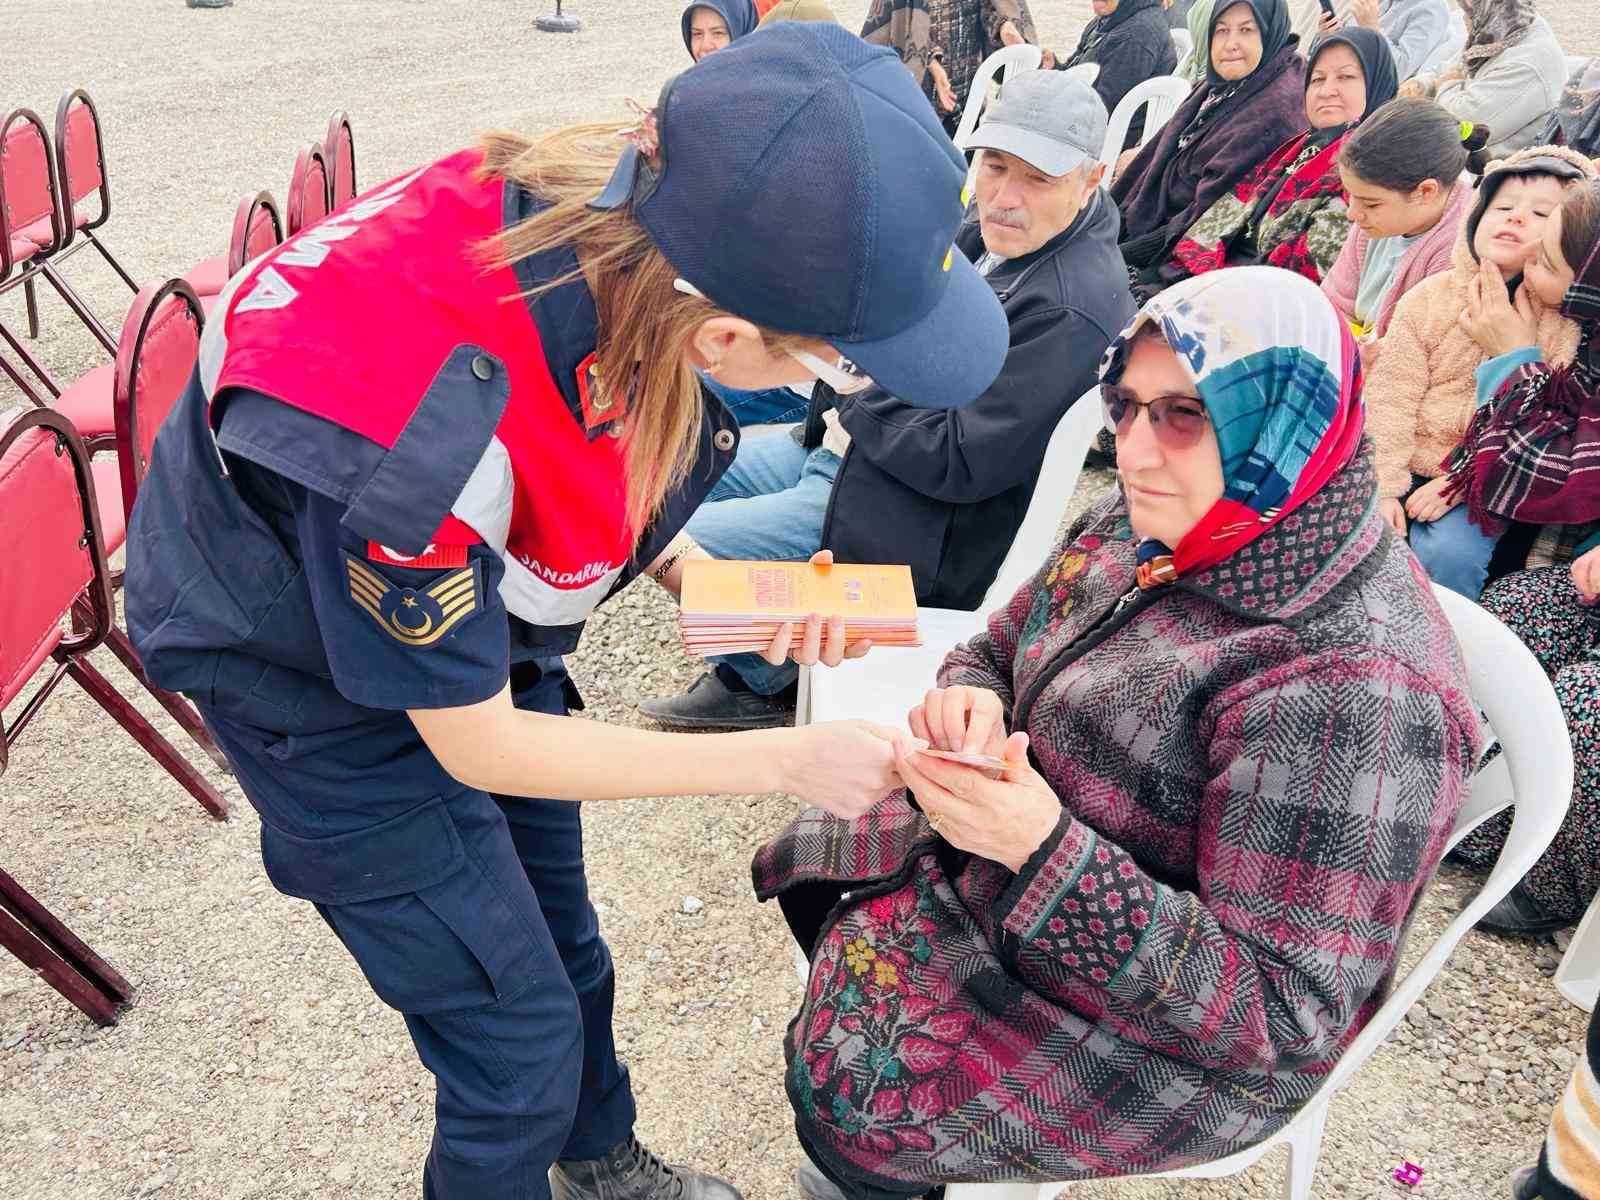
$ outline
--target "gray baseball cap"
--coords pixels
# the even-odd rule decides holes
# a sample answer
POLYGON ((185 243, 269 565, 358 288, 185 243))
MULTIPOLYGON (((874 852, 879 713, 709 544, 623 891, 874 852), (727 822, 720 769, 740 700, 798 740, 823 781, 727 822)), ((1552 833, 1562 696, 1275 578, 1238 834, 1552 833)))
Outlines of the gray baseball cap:
POLYGON ((1014 156, 1050 176, 1061 177, 1086 161, 1099 159, 1107 131, 1108 115, 1104 103, 1090 85, 1054 70, 1011 72, 980 126, 966 138, 961 150, 994 149, 1014 156))

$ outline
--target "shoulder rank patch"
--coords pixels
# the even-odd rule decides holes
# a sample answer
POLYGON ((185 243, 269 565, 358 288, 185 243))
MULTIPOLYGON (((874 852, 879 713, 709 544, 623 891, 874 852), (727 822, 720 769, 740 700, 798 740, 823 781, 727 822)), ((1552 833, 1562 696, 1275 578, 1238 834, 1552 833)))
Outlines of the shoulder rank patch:
POLYGON ((482 607, 481 582, 476 563, 449 572, 423 588, 394 585, 374 568, 346 552, 345 561, 351 599, 391 636, 408 646, 423 647, 435 644, 457 625, 482 607))

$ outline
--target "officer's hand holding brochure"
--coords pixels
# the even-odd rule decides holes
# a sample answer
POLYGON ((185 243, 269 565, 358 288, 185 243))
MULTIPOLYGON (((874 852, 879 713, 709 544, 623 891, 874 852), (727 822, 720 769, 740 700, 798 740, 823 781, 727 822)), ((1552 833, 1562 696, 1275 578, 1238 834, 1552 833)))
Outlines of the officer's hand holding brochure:
POLYGON ((691 652, 703 656, 766 651, 786 621, 796 624, 791 650, 798 650, 804 635, 803 623, 810 614, 844 618, 846 642, 870 641, 874 646, 919 646, 916 597, 908 565, 831 564, 695 559, 685 563, 682 581, 679 624, 686 645, 691 652))

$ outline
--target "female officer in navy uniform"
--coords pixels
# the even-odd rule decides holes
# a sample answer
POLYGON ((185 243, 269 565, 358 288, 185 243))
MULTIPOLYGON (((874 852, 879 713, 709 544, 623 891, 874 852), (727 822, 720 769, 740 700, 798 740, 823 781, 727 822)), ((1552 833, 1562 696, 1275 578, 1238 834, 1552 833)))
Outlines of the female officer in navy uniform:
MULTIPOLYGON (((952 247, 965 168, 897 59, 832 26, 791 24, 752 36, 673 80, 625 148, 613 128, 585 127, 534 141, 503 135, 386 184, 265 256, 233 280, 206 331, 195 379, 162 430, 130 526, 126 611, 151 676, 198 703, 261 818, 264 866, 280 891, 312 901, 385 1002, 402 1012, 422 1062, 437 1078, 436 1129, 422 1190, 436 1200, 581 1198, 719 1200, 738 1195, 725 1181, 664 1164, 633 1138, 634 1101, 611 1039, 613 969, 586 892, 577 801, 649 795, 792 791, 849 817, 893 786, 891 733, 852 723, 714 736, 671 735, 568 718, 579 699, 561 664, 595 605, 644 571, 672 589, 693 546, 677 532, 734 455, 738 432, 693 372, 748 390, 861 373, 929 407, 963 404, 990 384, 1005 354, 1006 323, 990 289, 952 247)), ((847 648, 811 620, 801 658, 836 663, 847 648)))

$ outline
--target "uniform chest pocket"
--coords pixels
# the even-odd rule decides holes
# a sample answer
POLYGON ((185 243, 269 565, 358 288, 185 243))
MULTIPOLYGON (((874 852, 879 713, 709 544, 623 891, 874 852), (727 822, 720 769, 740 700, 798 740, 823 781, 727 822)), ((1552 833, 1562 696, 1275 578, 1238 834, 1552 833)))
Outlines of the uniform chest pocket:
MULTIPOLYGON (((522 994, 542 973, 541 964, 554 955, 536 898, 500 824, 504 845, 492 833, 464 841, 442 798, 369 829, 328 838, 305 839, 263 828, 263 851, 270 879, 284 893, 313 901, 360 966, 374 991, 385 1003, 403 1013, 430 1014, 487 1009, 522 994)), ((494 803, 480 793, 456 798, 460 803, 494 803)))

